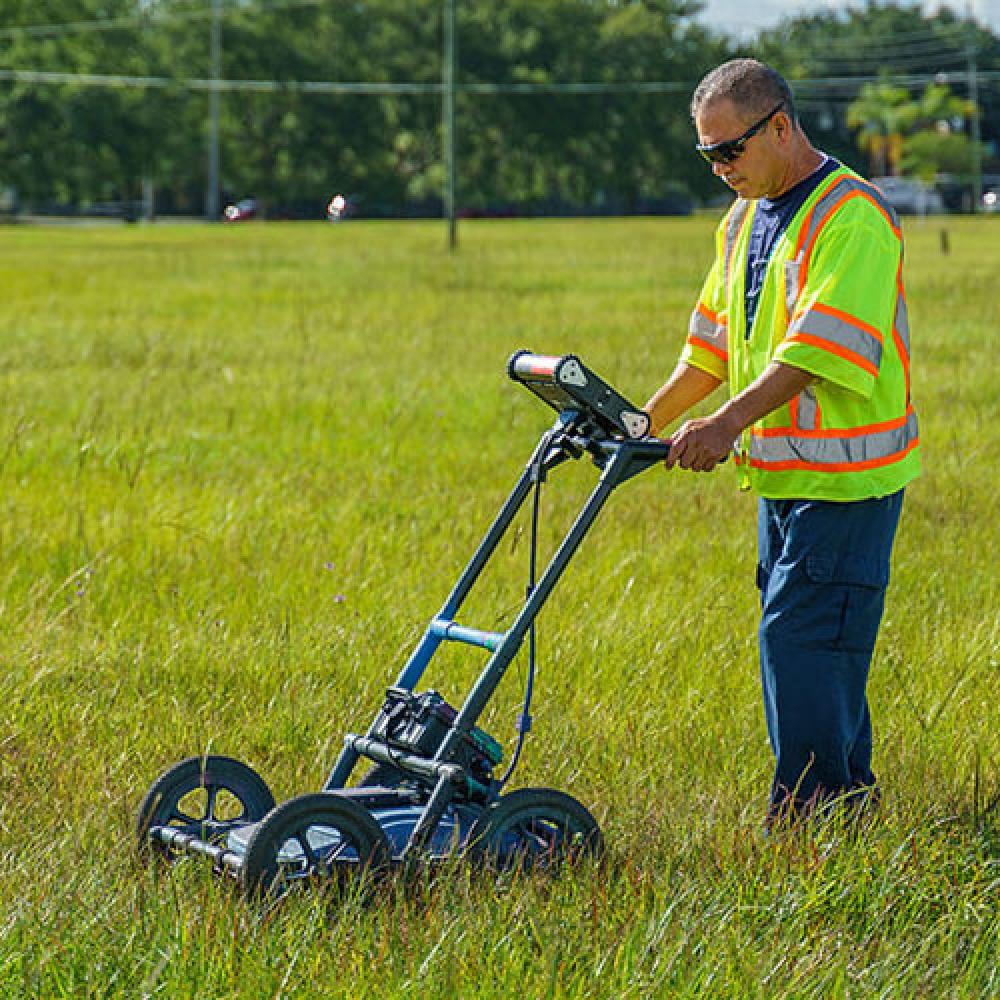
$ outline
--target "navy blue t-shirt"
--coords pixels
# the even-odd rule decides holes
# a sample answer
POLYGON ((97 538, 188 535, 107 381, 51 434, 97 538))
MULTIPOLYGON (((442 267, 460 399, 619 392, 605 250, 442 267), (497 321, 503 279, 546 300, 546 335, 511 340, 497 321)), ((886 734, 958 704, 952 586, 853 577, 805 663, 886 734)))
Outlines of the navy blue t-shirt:
POLYGON ((771 253, 775 244, 805 201, 825 177, 841 166, 833 157, 827 157, 824 163, 812 174, 775 199, 762 198, 758 200, 749 238, 745 294, 746 337, 750 334, 771 253))

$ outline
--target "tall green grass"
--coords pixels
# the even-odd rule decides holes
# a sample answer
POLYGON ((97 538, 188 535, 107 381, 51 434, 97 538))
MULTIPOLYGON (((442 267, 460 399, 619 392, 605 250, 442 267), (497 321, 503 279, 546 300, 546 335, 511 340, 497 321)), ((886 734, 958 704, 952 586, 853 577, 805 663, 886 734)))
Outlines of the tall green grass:
MULTIPOLYGON (((551 415, 503 374, 514 348, 575 352, 641 402, 671 370, 710 251, 712 219, 463 224, 461 253, 448 256, 439 224, 370 224, 6 232, 0 248, 0 699, 0 993, 5 997, 677 997, 980 996, 998 994, 996 901, 1000 887, 1000 747, 996 695, 1000 673, 997 335, 1000 227, 991 219, 906 224, 915 385, 927 474, 909 491, 871 688, 885 814, 859 838, 833 828, 767 842, 758 831, 771 765, 759 702, 755 649, 754 508, 728 468, 709 476, 651 471, 615 495, 542 616, 536 721, 518 780, 566 789, 594 809, 610 843, 606 867, 579 869, 557 880, 483 876, 457 865, 362 908, 307 896, 262 919, 194 862, 152 872, 135 861, 132 827, 136 804, 158 771, 192 752, 225 752, 248 759, 284 798, 320 787, 345 731, 364 726, 498 507, 551 415), (941 254, 940 228, 949 229, 951 253, 941 254)), ((488 629, 509 622, 526 577, 525 531, 513 535, 461 619, 488 629)), ((556 473, 545 493, 543 543, 549 551, 595 478, 582 463, 556 473)), ((476 652, 447 653, 426 680, 456 699, 485 660, 476 652)), ((488 712, 487 727, 509 747, 524 673, 518 664, 488 712)))

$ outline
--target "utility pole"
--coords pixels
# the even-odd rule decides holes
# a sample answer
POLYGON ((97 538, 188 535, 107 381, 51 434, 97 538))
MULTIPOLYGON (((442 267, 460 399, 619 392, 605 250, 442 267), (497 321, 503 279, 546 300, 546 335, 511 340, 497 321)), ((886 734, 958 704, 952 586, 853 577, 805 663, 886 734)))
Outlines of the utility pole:
POLYGON ((209 94, 209 140, 208 163, 208 183, 205 202, 206 219, 212 222, 219 220, 219 139, 220 93, 218 87, 218 82, 221 76, 221 0, 212 0, 212 12, 210 34, 210 72, 212 84, 209 94))
POLYGON ((982 169, 982 152, 980 128, 979 98, 977 68, 975 26, 972 3, 970 1, 968 31, 966 48, 968 89, 969 98, 972 103, 971 134, 973 149, 973 198, 972 213, 980 212, 983 192, 982 169))
POLYGON ((454 251, 457 245, 456 211, 455 126, 455 86, 457 55, 455 24, 455 0, 444 0, 443 28, 442 89, 443 156, 445 165, 444 208, 448 224, 448 240, 449 250, 454 251))

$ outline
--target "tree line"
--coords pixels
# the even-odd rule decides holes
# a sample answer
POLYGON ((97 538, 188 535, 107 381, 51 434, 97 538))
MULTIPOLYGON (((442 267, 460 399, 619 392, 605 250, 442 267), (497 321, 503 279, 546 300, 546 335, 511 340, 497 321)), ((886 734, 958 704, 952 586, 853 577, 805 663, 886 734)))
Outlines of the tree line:
MULTIPOLYGON (((961 72, 973 52, 980 71, 1000 70, 1000 41, 946 12, 925 17, 915 6, 878 5, 844 15, 823 13, 788 21, 748 47, 699 23, 696 0, 457 0, 458 85, 584 83, 615 85, 674 80, 681 86, 663 92, 531 93, 458 91, 456 107, 459 175, 458 203, 468 211, 537 210, 635 211, 686 198, 698 201, 718 193, 718 184, 691 150, 695 138, 688 114, 689 86, 723 59, 752 53, 773 63, 793 81, 805 125, 818 144, 863 170, 870 168, 847 110, 860 91, 836 80, 878 72, 907 76, 936 62, 961 72)), ((50 0, 42 15, 33 0, 0 0, 0 182, 24 207, 81 206, 139 199, 145 181, 155 186, 158 211, 200 214, 205 204, 209 95, 189 83, 211 77, 211 0, 50 0), (119 79, 96 86, 45 74, 82 74, 119 79), (31 71, 32 78, 12 78, 12 71, 31 71)), ((226 91, 220 97, 221 187, 230 198, 253 194, 270 214, 317 214, 336 190, 351 196, 364 214, 433 213, 439 209, 443 178, 440 93, 324 94, 287 86, 264 92, 226 91)), ((221 7, 221 79, 240 81, 330 81, 433 85, 441 82, 442 0, 223 0, 221 7)), ((987 143, 1000 137, 1000 110, 995 82, 980 90, 980 126, 987 143)), ((870 151, 872 118, 864 137, 870 151)))

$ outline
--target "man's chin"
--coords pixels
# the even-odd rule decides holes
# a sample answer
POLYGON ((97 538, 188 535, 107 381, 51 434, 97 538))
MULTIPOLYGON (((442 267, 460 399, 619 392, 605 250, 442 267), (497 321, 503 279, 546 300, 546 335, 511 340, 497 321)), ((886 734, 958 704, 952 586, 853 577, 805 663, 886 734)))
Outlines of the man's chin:
POLYGON ((761 197, 761 193, 755 190, 751 184, 744 178, 740 178, 736 180, 726 180, 725 182, 739 197, 747 199, 755 199, 761 197))

